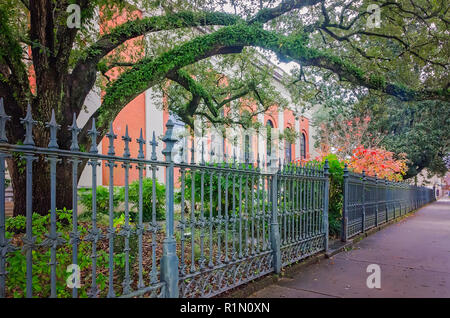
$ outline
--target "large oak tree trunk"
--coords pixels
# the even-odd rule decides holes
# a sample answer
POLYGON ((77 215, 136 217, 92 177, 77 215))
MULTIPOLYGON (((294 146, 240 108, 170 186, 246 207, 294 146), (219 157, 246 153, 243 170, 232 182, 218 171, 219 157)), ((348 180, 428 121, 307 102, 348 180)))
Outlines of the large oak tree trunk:
MULTIPOLYGON (((35 100, 32 106, 33 118, 38 122, 33 129, 33 136, 36 147, 47 148, 49 143, 49 129, 45 127, 45 123, 49 122, 51 118, 51 110, 55 109, 57 122, 61 125, 61 129, 57 133, 57 141, 60 149, 69 150, 71 145, 71 133, 68 129, 72 122, 72 115, 65 108, 57 106, 69 101, 70 96, 65 95, 63 102, 59 101, 59 96, 53 92, 48 93, 35 100)), ((50 185, 50 162, 42 155, 35 155, 36 159, 33 162, 32 185, 32 211, 44 216, 50 212, 50 200, 51 196, 50 185)), ((8 167, 10 174, 13 189, 14 211, 14 216, 26 214, 26 162, 24 154, 13 154, 8 160, 8 167)), ((72 209, 72 182, 73 184, 71 158, 65 157, 57 163, 56 172, 56 205, 57 209, 72 209)), ((23 141, 25 132, 22 125, 17 117, 25 118, 25 113, 21 116, 14 116, 12 121, 8 125, 9 129, 8 136, 11 144, 16 144, 23 141)), ((84 162, 79 165, 77 179, 81 176, 81 173, 86 163, 84 162)), ((47 83, 48 87, 59 87, 55 84, 47 83)), ((22 105, 22 109, 26 109, 26 105, 22 105)))
MULTIPOLYGON (((33 161, 32 188, 32 211, 42 215, 48 214, 50 210, 50 200, 51 196, 50 185, 50 163, 42 156, 36 156, 36 160, 33 161)), ((25 215, 26 211, 26 162, 24 158, 20 158, 17 154, 8 160, 8 168, 10 173, 13 189, 14 211, 14 216, 21 215, 25 215)), ((57 209, 64 209, 62 208, 72 209, 72 163, 66 158, 65 158, 57 164, 56 173, 56 193, 55 191, 57 209)))

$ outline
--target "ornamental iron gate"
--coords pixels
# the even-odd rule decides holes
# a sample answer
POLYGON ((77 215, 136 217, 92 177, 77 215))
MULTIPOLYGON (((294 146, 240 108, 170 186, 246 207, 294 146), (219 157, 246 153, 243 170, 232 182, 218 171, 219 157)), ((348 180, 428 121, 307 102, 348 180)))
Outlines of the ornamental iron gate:
MULTIPOLYGON (((36 147, 33 138, 33 128, 37 123, 32 117, 30 105, 22 121, 25 127, 24 144, 9 145, 5 127, 10 118, 6 115, 0 98, 0 297, 212 297, 271 272, 280 273, 282 268, 309 256, 328 249, 328 205, 329 179, 328 164, 293 164, 250 162, 247 155, 243 163, 238 163, 235 152, 230 160, 215 158, 211 150, 209 162, 205 161, 204 143, 201 147, 199 163, 195 161, 193 140, 189 162, 176 163, 174 124, 169 119, 163 139, 165 161, 158 161, 156 153, 157 141, 153 132, 150 160, 145 159, 143 133, 135 140, 139 149, 136 159, 131 156, 130 145, 133 141, 126 130, 122 140, 124 144, 122 156, 117 156, 114 142, 117 138, 111 125, 106 137, 109 142, 107 155, 99 154, 97 141, 101 138, 93 119, 89 133, 91 144, 89 151, 80 151, 76 115, 69 129, 72 135, 70 150, 59 149, 57 138, 58 126, 54 112, 46 125, 50 138, 48 147, 36 147), (5 210, 6 160, 17 160, 26 179, 26 216, 6 219, 5 210), (48 215, 40 216, 33 212, 33 195, 41 195, 33 183, 33 168, 38 162, 48 167, 50 210, 48 215), (91 173, 91 210, 84 219, 79 212, 78 173, 86 164, 91 173), (97 173, 103 163, 109 172, 109 187, 105 206, 98 206, 102 193, 97 190, 97 173), (72 187, 72 206, 61 210, 56 209, 57 187, 72 187), (119 165, 123 170, 122 205, 118 206, 114 185, 115 169, 119 165), (57 184, 57 174, 68 167, 71 171, 72 185, 57 184), (158 185, 157 170, 164 170, 165 186, 158 185), (130 174, 133 168, 138 170, 137 184, 130 184, 130 174)), ((344 228, 345 239, 407 212, 435 199, 429 190, 352 174, 346 169, 344 187, 344 228)))
POLYGON ((349 172, 346 164, 344 171, 344 195, 341 239, 345 242, 350 238, 389 221, 395 219, 421 207, 430 202, 435 201, 434 190, 424 187, 413 186, 403 182, 394 182, 383 179, 378 179, 376 176, 372 177, 366 176, 364 171, 360 174, 349 172))

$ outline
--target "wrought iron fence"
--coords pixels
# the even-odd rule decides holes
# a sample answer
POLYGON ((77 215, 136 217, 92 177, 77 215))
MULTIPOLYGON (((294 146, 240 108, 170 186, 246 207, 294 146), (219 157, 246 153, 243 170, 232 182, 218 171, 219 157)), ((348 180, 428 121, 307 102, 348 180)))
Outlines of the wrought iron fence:
POLYGON ((435 200, 434 190, 424 187, 413 186, 404 182, 394 182, 374 177, 369 177, 364 174, 356 174, 348 171, 347 164, 344 169, 344 195, 341 237, 342 241, 346 242, 349 238, 401 216, 413 210, 417 209, 430 202, 435 200))
POLYGON ((328 248, 328 206, 329 182, 328 163, 326 162, 324 167, 317 166, 317 163, 303 167, 289 166, 282 170, 278 177, 279 204, 278 202, 281 246, 281 265, 285 266, 306 257, 328 248))
POLYGON ((79 151, 78 136, 80 130, 77 126, 75 114, 71 128, 72 140, 70 150, 60 149, 57 140, 58 125, 53 112, 47 127, 50 138, 48 147, 36 147, 33 138, 33 120, 30 107, 22 120, 26 133, 23 145, 12 145, 7 142, 5 126, 9 119, 0 101, 0 297, 211 297, 271 272, 279 273, 282 267, 328 248, 328 166, 287 164, 268 167, 259 161, 238 163, 235 154, 230 161, 211 158, 209 163, 205 162, 203 145, 201 151, 201 162, 195 163, 193 143, 190 162, 174 163, 175 139, 172 121, 168 121, 163 139, 165 161, 158 161, 156 155, 157 141, 153 133, 151 160, 145 160, 143 133, 135 140, 139 147, 138 156, 133 158, 130 152, 131 139, 127 129, 123 137, 124 147, 122 156, 117 156, 114 141, 117 137, 112 126, 106 136, 109 141, 108 154, 99 154, 97 140, 99 136, 94 120, 90 130, 91 146, 88 152, 79 151), (9 222, 5 216, 5 160, 22 160, 26 179, 26 213, 23 224, 9 222), (92 178, 92 206, 88 220, 80 218, 78 207, 78 169, 83 162, 88 164, 92 178), (101 216, 97 206, 97 172, 102 163, 109 169, 109 196, 106 222, 100 222, 101 216), (46 161, 49 168, 50 190, 48 194, 33 191, 33 166, 38 161, 46 161), (159 168, 165 170, 164 208, 165 224, 157 218, 157 191, 156 172, 159 168), (114 168, 120 165, 124 171, 124 201, 120 208, 116 208, 114 193, 114 168), (51 207, 48 218, 42 218, 33 213, 33 195, 48 195, 51 207), (72 206, 61 211, 56 209, 57 187, 72 187, 72 206), (72 171, 72 184, 57 184, 57 172, 65 167, 57 165, 62 161, 69 163, 72 171), (138 203, 130 203, 130 169, 138 169, 138 203), (144 221, 144 197, 151 197, 144 190, 144 178, 152 179, 150 220, 144 221), (118 213, 123 219, 118 227, 116 223, 118 213), (138 209, 135 217, 131 215, 131 207, 138 209), (179 180, 175 180, 175 170, 179 171, 179 180))
MULTIPOLYGON (((154 133, 150 144, 152 148, 150 160, 145 159, 143 133, 135 140, 139 150, 136 159, 131 156, 130 145, 133 141, 126 130, 122 138, 124 145, 122 156, 117 156, 114 142, 117 138, 111 125, 106 137, 109 142, 107 155, 99 154, 97 141, 99 136, 94 120, 89 132, 91 146, 88 152, 79 151, 78 138, 79 130, 75 115, 71 128, 72 142, 69 150, 59 148, 57 137, 58 126, 54 112, 46 125, 50 137, 48 147, 36 147, 33 138, 34 121, 29 107, 22 121, 26 132, 23 144, 9 145, 5 128, 9 119, 0 100, 0 297, 211 297, 272 272, 279 273, 283 267, 328 248, 328 203, 329 181, 328 164, 266 164, 259 162, 250 162, 247 155, 243 163, 238 161, 235 154, 229 159, 210 156, 209 162, 205 162, 204 143, 200 149, 201 161, 195 161, 193 140, 189 162, 174 163, 175 139, 172 121, 168 121, 163 141, 165 161, 158 161, 156 154, 157 141, 154 133), (7 160, 21 160, 26 182, 26 215, 21 219, 5 219, 5 172, 7 160), (91 201, 92 205, 88 220, 81 217, 78 208, 78 171, 82 163, 87 163, 92 177, 91 201), (97 172, 103 163, 109 171, 109 194, 107 210, 103 216, 97 205, 97 172), (33 184, 33 167, 38 161, 45 162, 49 170, 50 188, 47 194, 38 193, 33 184), (51 208, 48 216, 41 217, 33 213, 33 199, 34 195, 49 195, 51 208), (72 187, 72 206, 62 210, 56 210, 57 187, 72 187), (123 205, 117 207, 114 191, 115 169, 118 165, 124 170, 123 205), (159 219, 157 170, 164 169, 165 177, 162 204, 164 221, 159 219), (130 169, 138 169, 137 200, 130 201, 130 169), (57 173, 71 166, 72 184, 57 184, 57 173), (151 180, 151 190, 143 186, 146 180, 151 180), (143 208, 149 205, 149 216, 143 208), (58 165, 63 160, 67 165, 58 165)), ((344 177, 343 240, 404 214, 435 199, 432 190, 349 173, 346 167, 344 177)))

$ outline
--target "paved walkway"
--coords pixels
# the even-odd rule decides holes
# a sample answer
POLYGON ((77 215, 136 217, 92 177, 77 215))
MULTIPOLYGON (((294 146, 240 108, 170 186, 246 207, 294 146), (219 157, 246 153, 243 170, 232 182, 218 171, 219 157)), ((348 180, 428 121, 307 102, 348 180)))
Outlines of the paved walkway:
POLYGON ((293 298, 344 297, 450 297, 450 200, 443 199, 420 209, 416 214, 386 228, 360 241, 352 250, 340 253, 333 257, 305 267, 291 277, 282 278, 279 282, 255 293, 249 297, 273 298, 284 297, 293 298), (366 280, 371 273, 366 273, 368 264, 378 264, 381 269, 381 289, 369 289, 366 284, 366 280))

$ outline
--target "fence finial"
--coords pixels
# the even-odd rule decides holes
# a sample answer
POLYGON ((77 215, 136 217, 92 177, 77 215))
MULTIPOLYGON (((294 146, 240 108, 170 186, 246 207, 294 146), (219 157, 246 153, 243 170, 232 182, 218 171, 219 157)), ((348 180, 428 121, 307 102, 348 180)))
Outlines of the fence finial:
POLYGON ((27 112, 25 118, 21 119, 20 120, 21 123, 25 125, 26 132, 25 136, 24 145, 30 146, 34 146, 35 144, 33 138, 32 130, 34 125, 37 123, 32 117, 31 106, 31 104, 28 104, 27 108, 27 112))
POLYGON ((72 132, 72 140, 70 150, 73 151, 79 151, 78 139, 78 135, 81 130, 77 125, 76 120, 76 115, 74 112, 73 117, 73 122, 71 126, 70 125, 68 130, 72 132))
POLYGON ((95 119, 94 117, 92 120, 92 126, 91 130, 88 131, 88 134, 91 138, 91 147, 89 152, 92 153, 98 153, 97 142, 97 138, 99 134, 99 133, 96 128, 95 119))
POLYGON ((113 122, 111 120, 110 124, 109 131, 106 135, 106 136, 109 140, 109 144, 108 153, 109 156, 113 156, 115 155, 114 140, 117 139, 117 135, 114 134, 113 126, 113 122))
POLYGON ((324 169, 324 176, 327 177, 330 175, 329 170, 329 163, 328 159, 325 160, 324 169))
POLYGON ((343 172, 344 172, 344 177, 348 176, 349 174, 348 165, 346 162, 345 164, 343 172))
POLYGON ((164 139, 162 139, 166 146, 164 150, 161 152, 165 155, 166 161, 170 162, 173 160, 172 155, 173 149, 175 144, 178 140, 175 138, 173 129, 174 125, 173 121, 170 118, 166 124, 166 132, 163 138, 164 139))
POLYGON ((152 137, 152 141, 149 142, 149 143, 152 147, 151 159, 152 161, 156 161, 157 160, 156 149, 157 145, 158 147, 158 142, 156 140, 155 132, 153 131, 152 137))
POLYGON ((60 125, 57 124, 55 116, 55 112, 53 108, 52 111, 51 118, 50 122, 46 123, 46 127, 50 129, 50 141, 48 145, 48 148, 51 149, 58 149, 59 147, 57 141, 57 130, 59 130, 60 129, 60 125))
POLYGON ((126 135, 122 136, 122 140, 123 140, 125 144, 124 146, 124 150, 123 157, 128 158, 131 156, 129 146, 129 144, 132 140, 129 135, 128 132, 128 125, 126 125, 126 129, 125 134, 126 135))
POLYGON ((143 159, 145 158, 144 151, 143 147, 146 141, 145 140, 143 137, 143 130, 141 127, 140 132, 140 137, 137 139, 136 140, 139 145, 138 159, 143 159))
POLYGON ((11 117, 7 115, 5 111, 4 106, 3 98, 0 97, 0 142, 2 142, 7 143, 8 141, 6 134, 6 122, 12 119, 11 118, 11 117))

